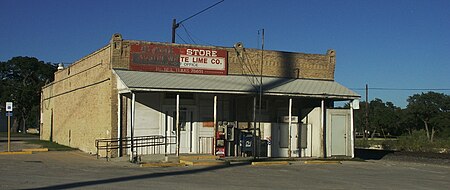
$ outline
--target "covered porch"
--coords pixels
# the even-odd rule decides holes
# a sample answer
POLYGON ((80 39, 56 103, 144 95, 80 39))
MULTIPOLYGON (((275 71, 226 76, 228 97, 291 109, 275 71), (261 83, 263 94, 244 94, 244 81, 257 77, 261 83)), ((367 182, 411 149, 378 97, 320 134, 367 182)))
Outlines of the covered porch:
POLYGON ((165 137, 172 136, 174 140, 169 142, 150 152, 132 144, 130 149, 119 151, 118 156, 128 155, 133 158, 143 154, 213 154, 222 156, 287 157, 310 157, 353 156, 353 122, 352 107, 343 110, 333 108, 334 101, 352 101, 359 98, 357 94, 333 81, 295 79, 233 75, 222 76, 145 72, 122 70, 113 70, 116 76, 119 102, 118 108, 119 128, 118 138, 136 138, 141 136, 158 135, 165 137))

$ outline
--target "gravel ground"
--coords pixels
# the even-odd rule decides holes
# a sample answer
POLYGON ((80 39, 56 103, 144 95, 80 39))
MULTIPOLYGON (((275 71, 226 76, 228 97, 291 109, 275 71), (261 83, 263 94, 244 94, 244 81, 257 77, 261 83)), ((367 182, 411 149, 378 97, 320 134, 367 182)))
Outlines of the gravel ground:
POLYGON ((450 154, 442 153, 435 153, 413 152, 402 152, 382 150, 364 149, 355 149, 355 157, 360 158, 366 160, 384 160, 395 161, 412 162, 430 164, 445 165, 450 166, 450 154))

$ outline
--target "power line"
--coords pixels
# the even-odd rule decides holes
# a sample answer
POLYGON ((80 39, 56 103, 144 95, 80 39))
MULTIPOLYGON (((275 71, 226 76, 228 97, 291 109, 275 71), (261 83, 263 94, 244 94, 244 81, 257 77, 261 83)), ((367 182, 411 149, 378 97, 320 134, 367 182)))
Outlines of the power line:
POLYGON ((177 33, 176 35, 186 44, 189 44, 177 33))
MULTIPOLYGON (((200 43, 212 46, 216 46, 215 45, 205 41, 206 40, 203 40, 198 37, 193 33, 189 32, 189 30, 185 32, 189 33, 192 38, 192 40, 193 42, 195 38, 196 41, 199 41, 200 43)), ((185 29, 186 30, 188 29, 183 25, 183 26, 185 29)))
MULTIPOLYGON (((389 91, 449 91, 450 89, 450 88, 393 88, 375 87, 370 87, 367 89, 372 90, 389 91)), ((365 90, 365 88, 351 88, 349 89, 356 90, 365 90)))
POLYGON ((225 0, 222 0, 204 9, 189 17, 177 23, 175 18, 174 20, 173 18, 172 29, 172 43, 175 43, 175 36, 176 30, 180 25, 181 24, 186 21, 200 14, 217 5, 223 2, 225 0))
POLYGON ((185 31, 189 39, 195 44, 197 44, 193 38, 191 36, 187 29, 184 25, 185 24, 181 24, 181 25, 185 31))

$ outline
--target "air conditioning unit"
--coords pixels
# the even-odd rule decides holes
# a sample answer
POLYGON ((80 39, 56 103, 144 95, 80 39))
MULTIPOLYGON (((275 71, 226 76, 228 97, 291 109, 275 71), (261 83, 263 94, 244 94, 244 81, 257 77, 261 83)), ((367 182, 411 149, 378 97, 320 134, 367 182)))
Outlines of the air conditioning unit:
MULTIPOLYGON (((280 120, 282 123, 289 123, 289 116, 282 116, 280 120)), ((291 122, 294 123, 298 123, 298 116, 291 116, 291 122)))

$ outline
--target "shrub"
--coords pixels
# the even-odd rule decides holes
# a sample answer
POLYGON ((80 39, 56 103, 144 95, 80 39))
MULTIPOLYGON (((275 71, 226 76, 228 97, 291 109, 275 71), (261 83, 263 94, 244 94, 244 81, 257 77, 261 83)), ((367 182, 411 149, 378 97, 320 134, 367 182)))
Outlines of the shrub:
POLYGON ((399 137, 397 141, 383 141, 383 148, 389 150, 409 151, 412 152, 440 152, 438 153, 447 152, 450 148, 450 140, 444 139, 437 139, 433 142, 431 142, 427 139, 426 132, 422 130, 418 131, 413 131, 411 135, 403 135, 399 137))

